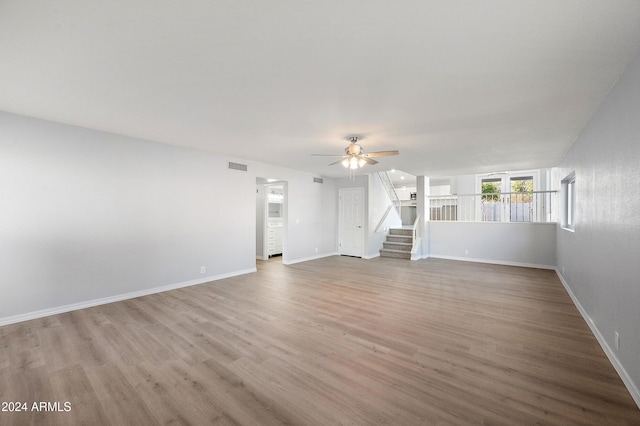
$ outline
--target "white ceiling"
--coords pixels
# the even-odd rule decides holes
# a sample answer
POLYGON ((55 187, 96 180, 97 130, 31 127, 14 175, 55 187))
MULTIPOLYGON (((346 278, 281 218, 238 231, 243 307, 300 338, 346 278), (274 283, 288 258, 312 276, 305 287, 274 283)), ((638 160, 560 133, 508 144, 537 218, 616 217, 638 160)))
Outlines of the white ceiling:
POLYGON ((393 184, 396 188, 400 188, 404 186, 415 187, 416 185, 416 176, 407 173, 400 170, 391 169, 388 174, 393 184))
POLYGON ((361 135, 365 151, 399 149, 401 156, 380 158, 380 164, 366 170, 400 169, 415 175, 435 176, 552 166, 562 157, 640 47, 640 0, 473 0, 373 1, 369 0, 279 1, 60 0, 47 2, 30 0, 0 0, 0 110, 141 138, 311 171, 324 176, 345 176, 349 173, 339 166, 326 167, 332 159, 313 157, 309 153, 342 154, 348 135, 361 135))

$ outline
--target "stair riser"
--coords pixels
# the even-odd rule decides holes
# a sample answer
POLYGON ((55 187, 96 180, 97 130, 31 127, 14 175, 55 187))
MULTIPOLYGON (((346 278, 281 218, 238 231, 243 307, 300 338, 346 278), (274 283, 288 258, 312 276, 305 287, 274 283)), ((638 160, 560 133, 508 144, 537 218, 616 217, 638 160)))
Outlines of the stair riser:
POLYGON ((381 250, 380 255, 382 257, 396 258, 405 259, 411 259, 411 254, 409 253, 390 253, 382 252, 381 250))
POLYGON ((384 242, 383 244, 383 248, 387 249, 400 250, 410 252, 412 248, 412 245, 399 244, 395 244, 390 242, 384 242))
POLYGON ((409 229, 390 229, 389 234, 390 236, 394 235, 411 236, 413 235, 413 230, 409 229))
POLYGON ((412 238, 410 238, 403 236, 394 236, 388 235, 387 238, 387 242, 397 242, 408 243, 412 243, 412 238))

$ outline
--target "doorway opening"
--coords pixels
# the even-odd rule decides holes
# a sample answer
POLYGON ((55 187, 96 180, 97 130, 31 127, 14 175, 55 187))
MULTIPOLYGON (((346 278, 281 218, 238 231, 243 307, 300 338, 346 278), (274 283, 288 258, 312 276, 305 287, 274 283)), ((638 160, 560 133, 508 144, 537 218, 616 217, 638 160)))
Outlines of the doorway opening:
POLYGON ((262 265, 271 262, 282 262, 283 257, 286 256, 287 222, 287 182, 272 178, 256 178, 256 257, 257 265, 262 265))

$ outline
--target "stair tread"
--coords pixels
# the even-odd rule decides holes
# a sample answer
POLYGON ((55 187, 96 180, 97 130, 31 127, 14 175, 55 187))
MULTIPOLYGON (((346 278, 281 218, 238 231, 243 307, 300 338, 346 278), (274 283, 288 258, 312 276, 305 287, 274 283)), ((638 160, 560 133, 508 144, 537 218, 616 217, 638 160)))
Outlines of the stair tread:
POLYGON ((411 246, 414 244, 411 242, 398 242, 390 241, 386 241, 383 243, 398 245, 406 245, 411 246))
POLYGON ((410 253, 410 251, 402 250, 393 249, 381 248, 380 251, 396 253, 410 253))
POLYGON ((380 252, 380 256, 382 257, 391 258, 404 259, 411 260, 411 256, 412 257, 410 252, 389 250, 381 250, 380 252))

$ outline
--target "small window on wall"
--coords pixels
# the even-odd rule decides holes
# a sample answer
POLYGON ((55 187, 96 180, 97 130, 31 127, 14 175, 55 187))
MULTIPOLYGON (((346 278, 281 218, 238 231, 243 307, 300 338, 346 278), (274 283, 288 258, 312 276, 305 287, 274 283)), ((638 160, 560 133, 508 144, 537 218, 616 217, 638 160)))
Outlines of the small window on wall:
POLYGON ((572 172, 562 180, 563 208, 563 215, 561 223, 563 229, 574 231, 575 227, 576 194, 575 193, 575 172, 572 172))

